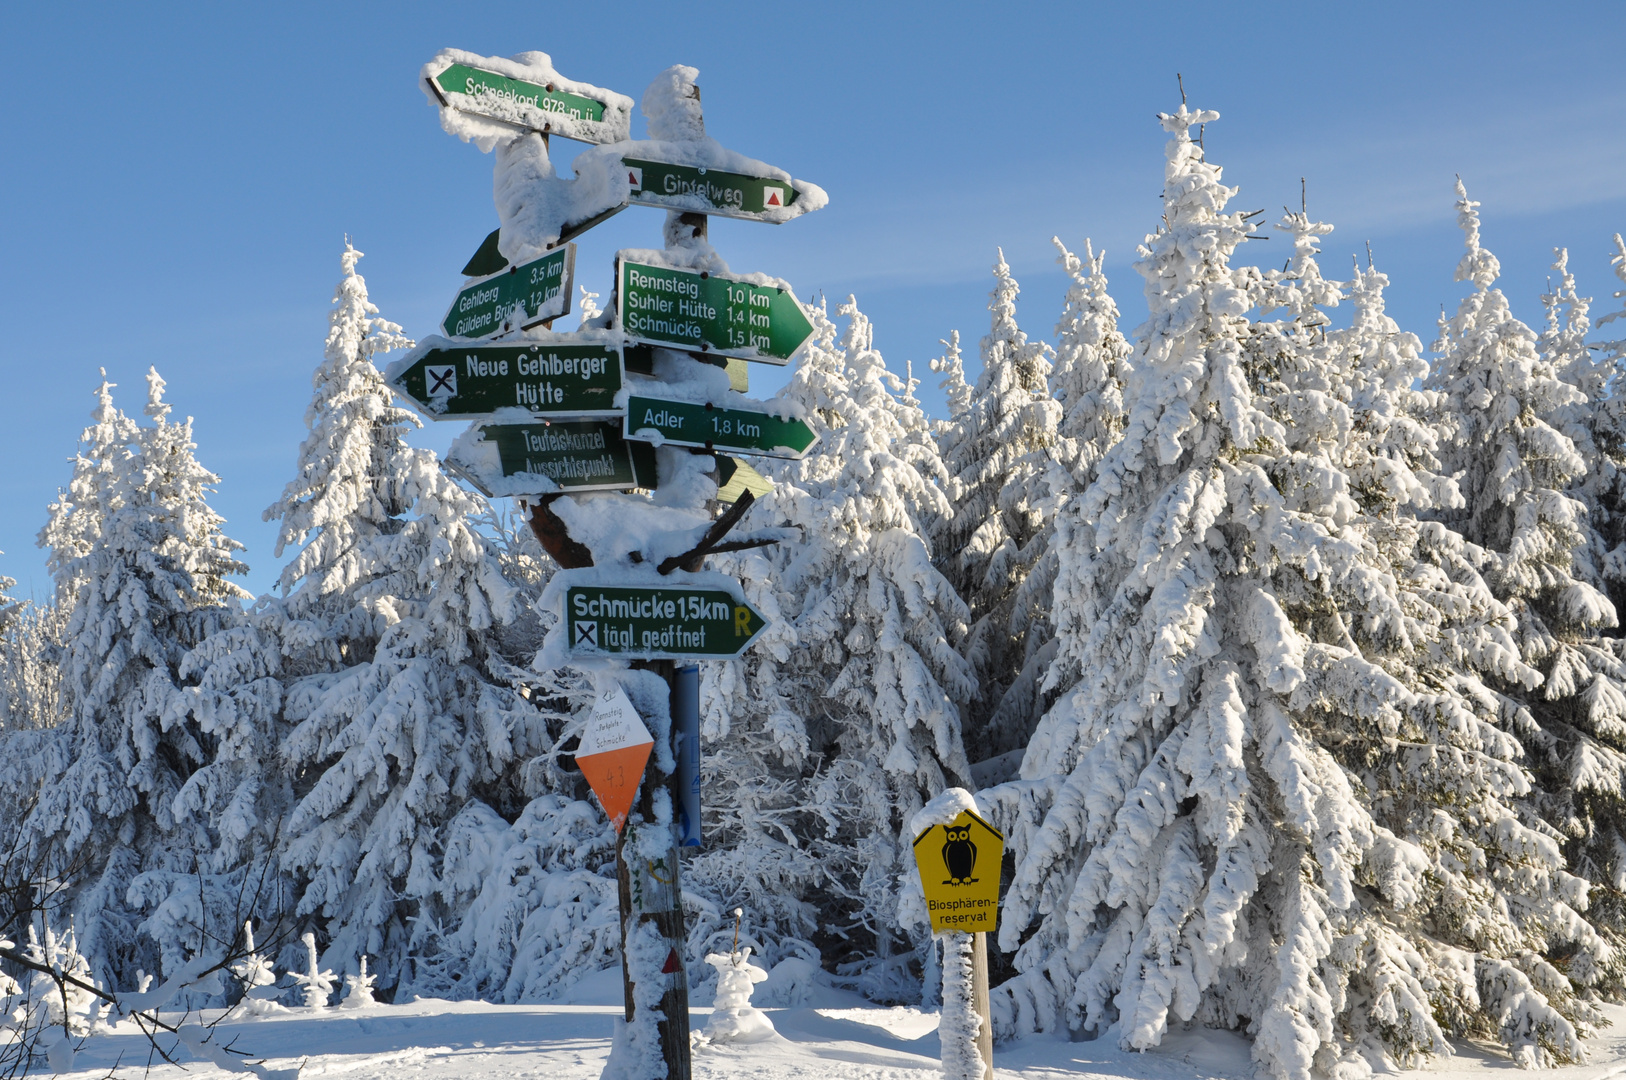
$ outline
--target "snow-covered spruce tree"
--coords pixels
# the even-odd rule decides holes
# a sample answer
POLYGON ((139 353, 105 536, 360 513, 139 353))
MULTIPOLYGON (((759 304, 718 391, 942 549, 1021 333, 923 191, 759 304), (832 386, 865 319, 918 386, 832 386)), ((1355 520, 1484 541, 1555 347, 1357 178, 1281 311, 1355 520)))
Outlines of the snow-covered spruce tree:
MULTIPOLYGON (((131 453, 136 424, 113 405, 111 384, 102 370, 91 424, 82 431, 69 484, 49 506, 47 524, 41 529, 36 543, 47 550, 47 565, 56 583, 49 618, 39 629, 49 631, 50 640, 40 643, 39 668, 29 675, 32 653, 21 648, 8 655, 26 669, 7 678, 18 686, 13 706, 44 722, 16 727, 48 727, 61 718, 61 635, 85 583, 76 573, 102 531, 104 510, 118 506, 123 494, 113 491, 113 477, 131 453)), ((55 737, 29 736, 10 742, 10 753, 0 756, 0 808, 0 815, 25 815, 46 779, 59 775, 65 763, 51 754, 60 743, 55 737)))
MULTIPOLYGON (((1588 425, 1573 420, 1588 405, 1581 389, 1561 377, 1555 363, 1585 320, 1570 289, 1572 329, 1554 333, 1547 356, 1537 351, 1537 336, 1513 315, 1501 290, 1493 287, 1501 267, 1480 241, 1479 203, 1469 199, 1459 179, 1457 209, 1467 248, 1455 275, 1474 289, 1443 328, 1436 348, 1443 353, 1433 381, 1444 394, 1439 421, 1445 436, 1445 462, 1460 474, 1466 505, 1442 519, 1484 551, 1486 580, 1518 616, 1521 658, 1545 676, 1539 686, 1505 687, 1535 722, 1520 731, 1544 784, 1539 810, 1570 838, 1578 869, 1589 881, 1612 888, 1626 882, 1626 840, 1620 829, 1626 760, 1615 750, 1626 713, 1626 669, 1612 640, 1600 640, 1599 631, 1618 625, 1613 603, 1587 578, 1595 543, 1587 506, 1574 496, 1573 488, 1584 479, 1587 463, 1562 426, 1576 426, 1585 438, 1588 425)), ((1626 928, 1611 917, 1616 933, 1626 928)))
POLYGON ((805 782, 802 797, 812 823, 797 835, 809 842, 825 884, 816 894, 818 924, 831 929, 824 960, 846 973, 861 973, 861 985, 874 997, 902 1001, 918 994, 918 982, 904 968, 915 952, 900 939, 896 902, 911 839, 902 835, 911 815, 944 786, 964 786, 969 768, 961 740, 960 705, 971 700, 976 680, 955 647, 964 635, 966 611, 949 582, 933 567, 922 537, 922 522, 947 511, 942 493, 923 479, 922 468, 896 453, 916 421, 894 395, 901 387, 872 345, 870 324, 850 299, 839 312, 850 320, 840 341, 822 306, 812 310, 816 333, 783 394, 806 410, 823 441, 809 457, 776 470, 777 490, 766 500, 777 520, 801 528, 803 540, 786 545, 777 581, 778 611, 795 632, 795 647, 780 668, 775 690, 805 724, 805 737, 786 716, 782 738, 795 758, 804 737, 819 771, 805 782))
MULTIPOLYGON (((419 895, 408 992, 450 998, 480 997, 507 1002, 558 1000, 584 976, 613 962, 619 945, 615 867, 615 833, 597 806, 590 802, 580 773, 560 766, 560 746, 581 734, 593 692, 582 674, 565 668, 506 673, 520 684, 551 738, 511 764, 502 799, 468 799, 439 833, 432 873, 432 894, 419 895)), ((480 521, 506 579, 516 586, 518 617, 492 628, 486 634, 498 658, 534 655, 559 615, 537 602, 555 567, 524 520, 488 509, 480 521)))
POLYGON ((285 680, 283 761, 296 772, 295 803, 285 820, 281 868, 297 880, 296 917, 317 921, 329 960, 349 973, 363 953, 376 957, 381 984, 393 986, 403 977, 412 938, 430 932, 432 919, 410 924, 423 900, 435 894, 438 831, 473 797, 515 813, 522 804, 518 765, 549 744, 542 716, 513 685, 523 674, 493 649, 493 626, 515 618, 517 593, 486 540, 470 524, 483 505, 444 476, 434 453, 408 447, 403 432, 418 421, 394 404, 371 356, 406 343, 395 325, 377 317, 355 265, 360 253, 346 244, 324 360, 318 370, 296 477, 266 516, 283 521, 279 547, 303 545, 282 573, 283 595, 260 606, 256 629, 280 645, 285 680))
POLYGON ((335 294, 323 362, 313 372, 313 395, 305 417, 310 432, 300 448, 295 477, 262 517, 281 522, 274 554, 280 559, 289 548, 296 552, 280 573, 279 618, 305 633, 291 659, 291 675, 328 671, 370 658, 380 628, 373 600, 412 590, 396 588, 400 567, 384 556, 411 502, 395 460, 410 453, 404 434, 421 423, 411 411, 396 405, 371 357, 412 344, 398 325, 380 317, 355 266, 363 254, 347 242, 340 259, 343 275, 335 294))
POLYGON ((1028 634, 1029 626, 1044 626, 1043 596, 1024 594, 1018 606, 1018 590, 1040 552, 1029 543, 1046 528, 1049 503, 1044 476, 1054 458, 1060 412, 1047 387, 1051 350, 1045 343, 1030 342, 1016 321, 1017 285, 1001 252, 994 267, 995 287, 990 294, 991 329, 981 342, 982 368, 967 405, 942 443, 954 513, 942 519, 932 538, 934 560, 969 606, 972 627, 962 647, 980 686, 966 716, 968 750, 980 759, 1020 744, 1031 728, 1037 665, 1030 663, 1044 642, 1044 633, 1028 634), (1019 686, 1017 707, 1002 709, 1002 701, 1012 684, 1019 686))
POLYGON ((64 569, 86 555, 102 533, 104 512, 118 505, 116 493, 109 491, 114 473, 132 452, 131 444, 135 436, 135 423, 113 405, 111 392, 116 385, 109 382, 103 369, 97 393, 97 405, 91 414, 93 423, 83 431, 68 488, 59 491, 57 500, 49 505, 49 519, 38 535, 37 544, 48 551, 47 564, 56 583, 56 603, 69 608, 77 602, 80 580, 63 576, 64 569))
MULTIPOLYGON (((1033 543, 1032 569, 1018 587, 1012 609, 1017 613, 1043 617, 1043 623, 1021 627, 1041 645, 1031 653, 993 720, 995 728, 1012 728, 1006 717, 1022 719, 1010 734, 1022 736, 1015 743, 1022 748, 1038 719, 1059 694, 1071 688, 1070 669, 1054 664, 1059 625, 1077 617, 1078 609, 1055 603, 1055 589, 1064 551, 1071 550, 1070 530, 1078 510, 1075 497, 1087 489, 1099 461, 1122 435, 1126 417, 1122 390, 1130 368, 1130 346, 1117 327, 1119 313, 1103 270, 1105 253, 1096 253, 1088 240, 1083 261, 1053 237, 1062 264, 1072 279, 1057 330, 1056 365, 1050 384, 1062 412, 1054 454, 1044 478, 1049 489, 1048 505, 1040 504, 1049 521, 1033 543)), ((996 778, 1003 780, 1014 774, 1014 766, 996 778)))
MULTIPOLYGON (((801 666, 793 662, 802 642, 800 627, 781 610, 781 569, 800 544, 790 540, 789 550, 753 551, 712 558, 709 567, 740 580, 749 602, 768 618, 769 626, 742 657, 701 666, 701 711, 704 848, 685 861, 685 888, 706 894, 719 913, 738 907, 745 913, 742 934, 769 967, 792 955, 818 963, 819 951, 812 943, 820 932, 822 912, 816 898, 832 886, 831 868, 821 856, 821 835, 831 823, 810 809, 809 786, 817 772, 821 747, 813 747, 806 722, 793 707, 806 686, 796 680, 801 666)), ((730 947, 733 920, 716 920, 716 937, 703 943, 700 957, 730 947)), ((778 509, 775 494, 750 511, 753 519, 765 523, 778 509)))
POLYGON ((1122 435, 1125 421, 1123 386, 1129 370, 1131 347, 1118 328, 1119 309, 1109 293, 1104 268, 1105 252, 1096 253, 1088 239, 1083 260, 1065 247, 1057 237, 1053 239, 1061 263, 1071 279, 1062 316, 1058 319, 1056 357, 1049 385, 1062 410, 1059 432, 1062 452, 1069 456, 1065 464, 1073 490, 1082 491, 1088 484, 1093 466, 1122 435))
MULTIPOLYGON (((61 633, 66 621, 67 610, 53 603, 41 606, 19 601, 15 617, 0 632, 0 732, 43 729, 54 726, 59 718, 61 633)), ((0 809, 0 823, 6 820, 6 812, 0 809)), ((4 780, 0 779, 0 793, 4 792, 4 780)), ((0 768, 0 777, 7 771, 0 768)))
POLYGON ((228 580, 245 569, 205 497, 219 479, 202 468, 193 455, 191 424, 169 421, 162 380, 152 371, 146 412, 153 424, 136 428, 114 410, 104 382, 97 426, 124 436, 125 442, 87 432, 87 444, 100 439, 110 466, 95 471, 94 503, 79 501, 69 519, 78 525, 45 535, 88 545, 70 559, 53 552, 59 595, 77 589, 63 638, 61 723, 41 757, 47 772, 24 830, 35 850, 47 853, 69 884, 61 896, 77 927, 80 946, 111 985, 131 985, 136 967, 157 970, 152 942, 136 934, 138 917, 128 888, 143 869, 187 873, 210 844, 203 826, 178 820, 173 802, 192 772, 207 759, 206 744, 195 727, 176 718, 169 708, 184 682, 181 666, 189 648, 242 619, 239 601, 248 595, 228 580))
POLYGON ((973 392, 965 377, 958 330, 953 330, 949 339, 940 340, 945 349, 944 355, 931 361, 930 369, 943 375, 939 385, 945 395, 948 412, 946 419, 937 422, 936 429, 940 454, 952 453, 956 444, 958 423, 970 408, 973 392))
POLYGON ((1614 361, 1608 354, 1596 357, 1585 341, 1591 328, 1589 316, 1590 298, 1579 296, 1565 249, 1555 249, 1554 271, 1559 281, 1542 296, 1546 319, 1537 346, 1544 361, 1557 377, 1580 392, 1582 398, 1558 409, 1555 427, 1571 440, 1586 469, 1584 474, 1573 479, 1571 494, 1587 508, 1588 542, 1576 552, 1576 570, 1585 580, 1611 594, 1621 590, 1624 553, 1612 555, 1626 537, 1626 433, 1620 404, 1610 398, 1614 361))
POLYGON ((0 575, 0 632, 4 632, 21 613, 25 605, 24 601, 19 600, 8 594, 17 586, 17 579, 0 575))
MULTIPOLYGON (((1623 462, 1626 457, 1626 400, 1621 393, 1621 372, 1626 366, 1626 338, 1604 341, 1597 346, 1587 386, 1583 388, 1595 403, 1591 419, 1594 446, 1601 459, 1597 471, 1599 479, 1589 481, 1595 525, 1607 550, 1601 561, 1601 570, 1618 610, 1626 600, 1626 495, 1623 462), (1591 390, 1603 390, 1602 398, 1593 397, 1591 390)), ((1611 263, 1617 277, 1626 285, 1626 240, 1616 233, 1611 263)), ((1599 328, 1626 317, 1626 286, 1611 295, 1622 304, 1622 309, 1605 314, 1597 323, 1599 328)), ((1587 370, 1586 365, 1577 364, 1578 369, 1587 370)))
POLYGON ((1282 347, 1263 351, 1245 316, 1267 279, 1229 260, 1250 229, 1188 130, 1218 116, 1182 108, 1161 118, 1170 135, 1162 227, 1141 249, 1149 309, 1127 382, 1127 434, 1102 460, 1069 539, 1056 599, 1082 611, 1062 632, 1058 661, 1077 684, 1044 718, 1023 759, 1022 779, 980 792, 978 800, 1011 837, 1018 865, 1002 914, 1000 941, 1022 973, 995 991, 996 1031, 1116 1028, 1126 1047, 1155 1046, 1174 1019, 1249 1030, 1259 1064, 1283 1079, 1354 1070, 1380 1055, 1401 1063, 1449 1050, 1448 1035, 1501 1036, 1527 1063, 1576 1059, 1589 1010, 1542 952, 1569 955, 1571 977, 1595 971, 1611 952, 1575 911, 1585 886, 1565 873, 1553 836, 1522 821, 1517 803, 1530 789, 1498 698, 1473 673, 1536 680, 1518 660, 1507 613, 1479 579, 1459 537, 1395 512, 1428 497, 1426 442, 1374 469, 1369 459, 1404 444, 1380 432, 1416 374, 1414 354, 1373 307, 1347 341, 1305 351, 1290 328, 1270 335, 1282 347), (1388 482, 1356 491, 1341 463, 1358 461, 1388 482), (1370 362, 1375 370, 1357 377, 1339 373, 1370 362))

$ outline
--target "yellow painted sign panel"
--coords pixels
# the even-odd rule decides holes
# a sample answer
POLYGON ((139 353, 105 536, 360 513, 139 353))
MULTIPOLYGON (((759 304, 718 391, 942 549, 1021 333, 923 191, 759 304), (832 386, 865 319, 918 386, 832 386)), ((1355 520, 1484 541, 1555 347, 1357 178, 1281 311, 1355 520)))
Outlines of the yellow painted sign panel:
POLYGON ((914 841, 914 851, 934 934, 948 931, 993 932, 996 927, 1003 848, 1003 835, 971 811, 963 811, 952 824, 931 826, 914 841))

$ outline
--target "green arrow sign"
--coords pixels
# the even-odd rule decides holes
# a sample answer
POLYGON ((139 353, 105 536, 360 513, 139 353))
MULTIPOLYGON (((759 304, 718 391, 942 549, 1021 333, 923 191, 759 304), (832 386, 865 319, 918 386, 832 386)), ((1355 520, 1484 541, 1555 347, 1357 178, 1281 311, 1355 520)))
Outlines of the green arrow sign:
POLYGON ((442 323, 442 331, 451 337, 480 338, 530 327, 570 312, 575 245, 567 244, 532 261, 477 280, 465 286, 457 295, 442 323))
POLYGON ((789 181, 623 156, 622 165, 627 174, 630 202, 746 219, 779 223, 804 211, 795 205, 798 193, 789 181))
POLYGON ((472 419, 487 416, 499 408, 519 407, 541 416, 620 416, 612 401, 623 383, 619 348, 598 342, 565 343, 549 342, 462 346, 434 336, 391 367, 387 377, 391 386, 432 419, 472 419))
POLYGON ((606 586, 568 586, 565 597, 568 649, 573 655, 614 656, 653 659, 731 658, 744 651, 767 624, 765 618, 748 604, 739 601, 723 589, 676 585, 606 586))
POLYGON ((617 490, 635 488, 655 488, 657 480, 654 449, 645 443, 624 441, 617 421, 552 422, 540 421, 533 424, 492 424, 479 427, 483 442, 468 450, 455 443, 445 460, 487 496, 515 496, 551 493, 560 490, 617 490), (479 453, 486 445, 496 449, 495 471, 490 453, 479 453))
POLYGON ((596 143, 609 143, 626 140, 630 126, 627 110, 583 94, 566 91, 554 83, 538 84, 487 71, 464 63, 454 63, 428 79, 437 99, 444 105, 468 113, 489 117, 523 128, 596 143))
POLYGON ((634 395, 629 397, 625 422, 625 434, 628 439, 649 438, 651 433, 659 434, 661 441, 683 446, 699 447, 798 459, 804 456, 818 437, 812 428, 801 419, 784 420, 763 411, 724 407, 634 395))
POLYGON ((653 266, 617 257, 617 313, 619 325, 630 339, 784 365, 812 335, 813 327, 790 290, 750 283, 731 276, 653 266))

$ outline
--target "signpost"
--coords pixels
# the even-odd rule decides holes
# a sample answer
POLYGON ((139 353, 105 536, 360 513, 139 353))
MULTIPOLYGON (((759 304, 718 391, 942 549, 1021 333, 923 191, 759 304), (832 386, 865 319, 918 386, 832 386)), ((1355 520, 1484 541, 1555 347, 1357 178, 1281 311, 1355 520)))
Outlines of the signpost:
POLYGON ((777 223, 806 211, 796 205, 799 194, 788 179, 758 176, 632 157, 622 157, 621 163, 627 177, 630 201, 637 204, 777 223))
POLYGON ((645 768, 653 747, 653 739, 623 689, 617 684, 598 694, 592 713, 575 754, 575 762, 619 834, 640 788, 645 768))
MULTIPOLYGON (((807 422, 770 415, 759 403, 730 399, 747 389, 746 361, 786 365, 814 334, 809 316, 784 282, 686 269, 688 238, 705 239, 707 214, 778 224, 826 205, 823 190, 705 140, 693 68, 674 66, 657 77, 644 98, 652 139, 629 143, 630 97, 560 78, 543 53, 522 53, 508 61, 445 49, 421 70, 422 88, 438 104, 444 130, 499 153, 499 211, 502 221, 465 267, 467 281, 442 323, 445 338, 431 338, 388 370, 389 384, 428 416, 476 421, 445 454, 444 464, 490 496, 545 496, 531 508, 530 525, 563 570, 564 623, 549 631, 548 646, 579 660, 596 659, 595 669, 642 667, 668 683, 675 770, 647 769, 654 740, 621 685, 606 679, 575 759, 615 827, 626 1018, 629 1046, 655 1038, 668 1080, 689 1080, 691 1058, 679 846, 700 843, 699 671, 690 661, 734 658, 752 645, 767 624, 729 578, 699 572, 707 556, 776 542, 771 535, 722 540, 770 483, 749 465, 718 451, 801 458, 818 439, 807 422), (719 502, 732 502, 691 548, 613 576, 603 536, 623 525, 617 514, 648 513, 647 500, 608 496, 550 507, 561 493, 657 487, 654 442, 714 451, 719 502), (667 209, 666 253, 627 251, 616 254, 614 332, 483 341, 530 328, 569 313, 576 246, 567 241, 632 203, 667 209), (728 370, 730 390, 721 401, 681 401, 656 376, 689 366, 680 358, 655 356, 658 346, 728 370), (600 144, 574 159, 575 180, 562 180, 544 167, 551 133, 600 144), (505 236, 516 250, 549 250, 531 263, 510 266, 500 247, 505 236), (596 519, 594 536, 570 537, 570 523, 596 519), (627 371, 646 376, 649 393, 629 393, 627 371)), ((707 511, 702 486, 667 500, 668 510, 707 511)))
POLYGON ((651 265, 617 256, 617 322, 629 339, 780 365, 786 365, 813 333, 813 326, 789 289, 762 285, 729 275, 651 265))
POLYGON ((676 798, 676 822, 679 847, 702 847, 699 690, 700 676, 698 665, 692 663, 676 667, 673 673, 669 698, 677 772, 673 791, 676 798))
POLYGON ((723 589, 681 585, 648 584, 623 586, 577 585, 566 588, 566 628, 570 654, 578 656, 616 656, 631 659, 730 659, 742 652, 766 625, 764 616, 723 589))
POLYGON ((441 324, 444 334, 458 338, 482 338, 530 327, 570 312, 575 244, 566 244, 534 260, 473 281, 459 291, 441 324))
POLYGON ((631 394, 628 399, 624 435, 629 439, 651 438, 651 433, 664 443, 796 459, 802 458, 817 440, 817 435, 807 423, 798 419, 785 420, 761 410, 718 407, 709 402, 697 403, 631 394))
POLYGON ((539 416, 620 416, 612 401, 622 386, 621 354, 618 346, 594 341, 569 342, 537 341, 497 345, 462 345, 433 336, 390 367, 385 380, 422 413, 434 419, 487 419, 497 408, 524 408, 539 416))
POLYGON ((657 477, 654 449, 645 443, 624 441, 618 421, 550 422, 480 425, 480 440, 454 443, 445 460, 488 496, 503 495, 515 496, 548 494, 558 491, 618 490, 656 487, 657 477), (492 463, 488 446, 495 449, 496 463, 492 463))
POLYGON ((734 503, 740 500, 744 494, 749 493, 756 499, 773 492, 774 485, 744 461, 718 453, 715 457, 717 462, 718 501, 724 503, 734 503))
POLYGON ((446 50, 425 68, 425 82, 442 107, 497 120, 518 128, 595 143, 611 143, 626 140, 630 129, 629 101, 617 95, 566 80, 547 69, 446 50), (478 65, 509 67, 516 74, 503 74, 478 65), (532 81, 517 73, 535 70, 532 81))
POLYGON ((979 933, 992 932, 996 928, 1001 864, 1003 857, 1003 834, 971 811, 964 811, 950 824, 932 826, 914 840, 914 850, 934 934, 951 931, 979 933))
MULTIPOLYGON (((972 810, 962 810, 952 821, 928 826, 914 840, 913 849, 933 932, 944 936, 944 1010, 951 1008, 950 997, 958 997, 960 1008, 969 1005, 982 1019, 976 1038, 981 1080, 993 1080, 993 1048, 986 937, 996 929, 1004 839, 1001 833, 972 810), (966 985, 963 973, 967 953, 971 963, 970 986, 966 985)), ((958 795, 962 806, 972 803, 970 792, 951 788, 932 802, 958 795)), ((946 1071, 955 1053, 946 1043, 943 1052, 946 1071)), ((971 1080, 954 1074, 956 1080, 971 1080)))

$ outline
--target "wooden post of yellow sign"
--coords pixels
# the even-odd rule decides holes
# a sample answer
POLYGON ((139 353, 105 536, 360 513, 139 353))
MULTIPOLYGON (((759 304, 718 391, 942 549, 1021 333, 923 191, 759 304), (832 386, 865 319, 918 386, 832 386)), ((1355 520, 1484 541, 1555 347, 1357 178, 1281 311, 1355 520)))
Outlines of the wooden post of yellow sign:
MULTIPOLYGON (((943 1039, 944 1068, 949 1080, 993 1080, 991 1020, 985 935, 996 929, 1003 848, 1003 834, 971 810, 962 808, 957 816, 922 829, 914 839, 914 851, 933 933, 945 936, 943 1012, 946 1019, 955 1004, 971 1008, 980 1019, 975 1041, 981 1067, 974 1076, 956 1067, 960 1050, 952 1045, 952 1034, 943 1039)), ((948 789, 921 812, 929 818, 934 808, 973 805, 970 794, 960 789, 948 789)))

